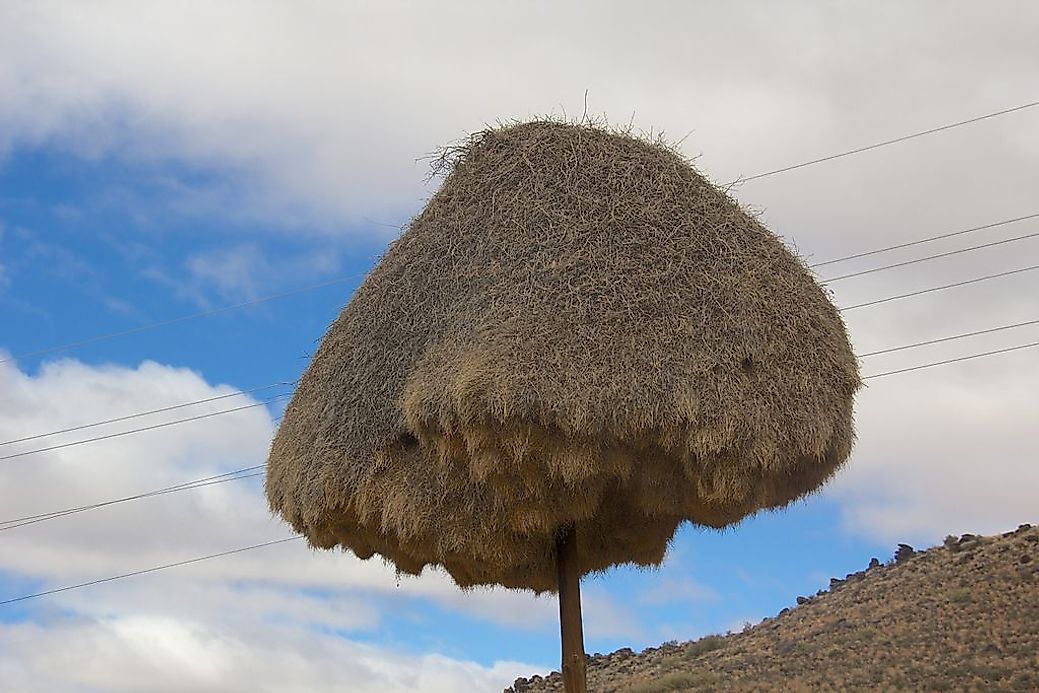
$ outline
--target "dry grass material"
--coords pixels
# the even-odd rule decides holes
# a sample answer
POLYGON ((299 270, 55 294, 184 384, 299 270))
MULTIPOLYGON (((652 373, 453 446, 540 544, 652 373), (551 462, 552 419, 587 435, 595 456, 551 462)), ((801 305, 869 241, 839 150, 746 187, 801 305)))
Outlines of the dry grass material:
POLYGON ((861 382, 842 318, 808 270, 778 239, 670 148, 593 126, 541 121, 499 127, 477 134, 440 161, 448 173, 440 189, 387 252, 328 331, 286 412, 270 453, 266 488, 271 507, 318 547, 343 546, 365 559, 378 552, 404 573, 418 574, 427 565, 442 565, 461 587, 488 584, 555 591, 554 539, 560 527, 575 525, 582 574, 622 563, 658 565, 677 526, 685 520, 720 529, 760 509, 780 507, 817 488, 847 459, 852 443, 852 397, 861 382))

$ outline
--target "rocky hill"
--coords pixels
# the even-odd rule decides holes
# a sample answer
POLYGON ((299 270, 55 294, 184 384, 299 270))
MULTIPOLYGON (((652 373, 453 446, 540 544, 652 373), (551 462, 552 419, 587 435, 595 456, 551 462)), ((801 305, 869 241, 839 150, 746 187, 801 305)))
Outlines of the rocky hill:
MULTIPOLYGON (((947 537, 944 545, 918 552, 903 544, 887 565, 874 559, 866 570, 831 580, 830 589, 809 597, 797 597, 798 605, 739 633, 665 645, 636 653, 626 649, 589 659, 589 690, 649 693, 664 691, 800 691, 804 690, 1039 691, 1039 528, 1021 524, 1018 530, 991 537, 969 535, 947 537)), ((506 693, 564 690, 559 673, 517 680, 506 693)))

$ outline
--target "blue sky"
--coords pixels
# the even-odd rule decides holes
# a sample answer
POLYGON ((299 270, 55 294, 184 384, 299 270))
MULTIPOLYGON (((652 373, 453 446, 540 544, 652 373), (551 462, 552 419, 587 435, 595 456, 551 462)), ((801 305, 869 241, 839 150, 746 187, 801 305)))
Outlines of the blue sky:
POLYGON ((127 165, 111 158, 83 161, 51 147, 11 153, 0 172, 4 193, 5 306, 19 317, 18 329, 5 330, 5 348, 16 354, 252 299, 328 280, 354 277, 338 285, 202 321, 185 323, 123 339, 104 341, 68 352, 51 352, 46 359, 69 355, 89 363, 132 361, 142 355, 164 362, 189 364, 212 381, 240 383, 257 376, 264 383, 296 375, 306 361, 295 362, 310 348, 296 339, 300 332, 319 335, 371 266, 385 239, 346 244, 322 242, 304 229, 285 229, 176 208, 175 190, 226 184, 214 175, 180 166, 158 169, 127 165), (261 276, 241 263, 267 262, 275 256, 280 261, 261 276), (247 347, 252 357, 244 363, 235 352, 247 347))
MULTIPOLYGON (((379 11, 313 2, 300 10, 232 3, 208 9, 112 2, 89 14, 72 4, 3 2, 0 10, 0 137, 0 359, 0 441, 298 378, 323 332, 385 248, 433 190, 420 157, 496 119, 580 111, 585 99, 611 120, 687 136, 682 147, 713 180, 725 181, 1032 100, 1035 47, 1018 20, 990 12, 933 22, 921 5, 881 5, 872 13, 795 3, 783 14, 762 5, 667 9, 672 21, 613 5, 591 20, 575 8, 555 11, 551 26, 537 20, 538 12, 447 3, 439 14, 416 4, 379 11), (336 280, 323 288, 73 348, 35 351, 336 280), (712 66, 737 34, 752 37, 746 52, 726 59, 722 76, 712 66), (682 47, 691 26, 717 27, 697 45, 682 47)), ((388 567, 292 542, 235 556, 0 607, 0 687, 58 690, 212 689, 260 690, 294 684, 308 689, 405 690, 418 678, 428 690, 489 689, 558 665, 555 602, 507 590, 459 592, 442 573, 398 581, 388 567)), ((873 381, 857 400, 858 446, 847 468, 822 493, 722 532, 682 527, 659 571, 619 568, 584 581, 587 650, 603 652, 741 628, 894 551, 895 543, 935 544, 948 532, 996 532, 1035 520, 1036 468, 1028 451, 1035 422, 1036 352, 1024 351, 873 381)), ((1034 110, 739 186, 735 194, 802 254, 817 261, 1030 213, 1039 166, 1039 116, 1034 110)), ((290 530, 268 513, 258 478, 135 501, 0 533, 0 600, 288 536, 290 530)), ((127 495, 262 463, 282 402, 231 415, 0 461, 0 521, 127 495)), ((847 314, 857 352, 1038 318, 1035 276, 1023 276, 847 314)), ((1036 242, 1028 241, 832 285, 840 306, 1035 263, 1036 242)), ((1035 341, 1035 327, 863 361, 866 374, 1035 341)), ((0 455, 258 401, 288 390, 282 387, 143 419, 0 448, 0 455)), ((978 237, 841 265, 827 276, 1030 232, 1034 221, 978 237)))

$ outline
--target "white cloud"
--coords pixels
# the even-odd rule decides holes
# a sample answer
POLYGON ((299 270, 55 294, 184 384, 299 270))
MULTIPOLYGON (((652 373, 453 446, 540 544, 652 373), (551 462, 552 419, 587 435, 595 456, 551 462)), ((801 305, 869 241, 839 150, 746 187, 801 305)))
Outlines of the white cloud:
MULTIPOLYGON (((254 243, 242 243, 194 253, 185 262, 185 280, 167 282, 180 294, 204 306, 209 306, 208 293, 215 292, 223 302, 249 300, 271 292, 271 286, 278 286, 284 277, 306 277, 308 282, 340 273, 340 253, 334 248, 325 247, 301 254, 281 254, 274 262, 254 243)), ((357 277, 358 284, 362 276, 357 277)))
POLYGON ((229 247, 204 253, 197 253, 188 259, 187 266, 190 275, 198 282, 214 285, 224 297, 237 296, 252 298, 258 295, 259 284, 257 266, 264 260, 255 246, 247 246, 229 247))
POLYGON ((225 631, 209 622, 196 622, 188 619, 146 615, 96 619, 60 619, 42 626, 34 623, 0 625, 0 638, 6 645, 0 657, 0 678, 10 690, 86 691, 274 691, 295 690, 318 691, 431 691, 490 690, 503 687, 531 666, 515 662, 500 662, 489 668, 436 655, 413 656, 334 637, 315 637, 313 632, 292 628, 271 628, 255 622, 252 629, 225 631))

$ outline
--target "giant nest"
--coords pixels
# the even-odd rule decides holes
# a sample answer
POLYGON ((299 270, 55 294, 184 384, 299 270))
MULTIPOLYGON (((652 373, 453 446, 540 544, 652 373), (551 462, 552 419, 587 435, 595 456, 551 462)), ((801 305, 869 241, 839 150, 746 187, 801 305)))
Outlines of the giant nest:
POLYGON ((326 334, 288 407, 269 454, 266 490, 271 507, 318 548, 344 547, 363 559, 379 554, 408 575, 441 565, 461 587, 490 584, 544 591, 556 590, 555 540, 562 527, 574 527, 580 572, 602 571, 614 564, 658 565, 680 523, 723 528, 758 510, 783 506, 821 486, 847 459, 853 442, 852 400, 861 380, 841 317, 809 270, 778 238, 669 147, 592 125, 539 121, 486 129, 452 150, 443 184, 371 272, 326 334))

